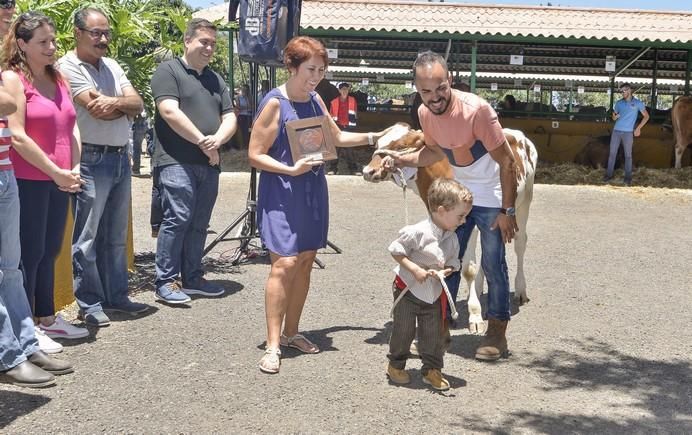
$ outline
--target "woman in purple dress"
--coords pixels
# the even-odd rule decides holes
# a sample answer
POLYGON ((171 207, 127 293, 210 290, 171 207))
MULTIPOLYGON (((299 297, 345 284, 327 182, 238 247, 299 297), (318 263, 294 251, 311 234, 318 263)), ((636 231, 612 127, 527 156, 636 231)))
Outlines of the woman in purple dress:
MULTIPOLYGON (((250 139, 249 158, 251 165, 261 171, 258 189, 257 218, 261 239, 270 251, 271 268, 265 289, 265 304, 267 327, 266 351, 259 364, 260 370, 266 373, 278 373, 280 366, 280 346, 293 347, 305 353, 318 353, 320 348, 298 332, 299 322, 308 291, 312 266, 317 250, 326 246, 329 214, 327 186, 323 160, 309 157, 293 161, 286 130, 286 122, 330 113, 314 89, 324 76, 328 61, 326 48, 316 39, 301 36, 290 40, 284 51, 284 63, 290 74, 288 81, 283 85, 270 91, 261 102, 250 139)), ((342 132, 328 116, 336 146, 351 147, 374 143, 384 132, 374 133, 342 132)))

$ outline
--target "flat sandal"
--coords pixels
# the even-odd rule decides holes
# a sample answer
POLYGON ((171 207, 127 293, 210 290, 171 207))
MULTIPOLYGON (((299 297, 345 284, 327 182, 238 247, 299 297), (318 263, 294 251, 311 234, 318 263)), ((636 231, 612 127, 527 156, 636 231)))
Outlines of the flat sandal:
POLYGON ((306 338, 303 334, 298 333, 291 337, 287 337, 283 333, 280 338, 280 345, 286 347, 290 347, 298 350, 304 353, 309 354, 316 354, 320 352, 319 347, 306 338), (307 346, 300 346, 295 342, 302 340, 307 346))
POLYGON ((259 362, 259 368, 262 372, 270 374, 275 374, 279 372, 280 368, 280 359, 281 353, 280 349, 276 348, 267 348, 264 354, 259 362))

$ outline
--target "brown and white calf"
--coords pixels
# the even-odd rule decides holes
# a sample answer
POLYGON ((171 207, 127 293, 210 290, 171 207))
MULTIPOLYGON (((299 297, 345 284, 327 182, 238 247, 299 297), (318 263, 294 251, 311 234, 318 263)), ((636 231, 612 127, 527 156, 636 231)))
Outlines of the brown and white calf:
MULTIPOLYGON (((427 208, 427 192, 433 180, 440 177, 453 178, 452 167, 446 159, 425 167, 415 168, 401 168, 401 170, 390 171, 382 167, 381 163, 383 156, 415 152, 424 146, 423 133, 409 128, 407 124, 399 123, 378 141, 378 147, 369 164, 363 168, 363 176, 365 180, 372 182, 391 180, 401 186, 405 185, 418 193, 427 208)), ((518 189, 515 207, 518 227, 514 244, 514 249, 517 259, 517 269, 514 282, 515 288, 515 301, 520 305, 528 302, 524 269, 524 257, 527 245, 527 235, 526 231, 530 205, 532 199, 535 170, 538 156, 535 145, 519 130, 502 129, 514 155, 518 168, 517 173, 518 189)), ((482 269, 477 266, 476 257, 476 248, 479 230, 475 229, 472 234, 462 260, 462 275, 467 284, 468 292, 469 331, 482 334, 485 329, 479 297, 483 290, 484 276, 482 269)))

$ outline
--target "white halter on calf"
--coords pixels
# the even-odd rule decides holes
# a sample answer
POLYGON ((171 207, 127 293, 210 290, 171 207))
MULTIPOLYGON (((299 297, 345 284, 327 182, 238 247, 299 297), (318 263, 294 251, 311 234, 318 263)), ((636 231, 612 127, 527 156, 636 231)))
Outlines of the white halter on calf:
MULTIPOLYGON (((415 182, 417 174, 418 168, 410 167, 404 167, 402 168, 397 168, 392 172, 390 174, 394 183, 402 189, 405 215, 405 219, 404 221, 405 225, 409 225, 409 218, 407 198, 406 192, 410 187, 416 194, 420 196, 416 182, 415 182)), ((372 154, 382 156, 395 154, 392 152, 387 152, 390 150, 377 150, 372 154)))
MULTIPOLYGON (((397 150, 392 150, 388 148, 392 142, 400 139, 408 133, 411 129, 407 124, 397 123, 389 129, 389 131, 377 141, 377 149, 374 151, 373 156, 377 155, 381 157, 387 156, 398 157, 418 151, 418 148, 411 147, 397 150)), ((418 168, 408 167, 404 167, 392 174, 395 179, 395 183, 401 187, 408 186, 418 193, 415 184, 415 177, 418 168), (398 174, 399 179, 396 178, 398 174)))
MULTIPOLYGON (((415 193, 419 193, 415 182, 418 170, 418 167, 405 167, 401 168, 396 168, 391 174, 392 178, 396 185, 404 189, 411 188, 415 193)), ((381 149, 374 151, 373 156, 378 155, 381 157, 387 156, 398 157, 418 151, 416 148, 406 148, 406 149, 394 151, 395 150, 381 149)))
MULTIPOLYGON (((377 141, 377 149, 373 152, 373 156, 378 156, 382 157, 389 156, 397 157, 416 152, 418 149, 412 147, 399 150, 391 150, 387 148, 392 142, 401 138, 410 131, 410 127, 406 124, 398 123, 391 127, 389 131, 377 141)), ((415 182, 418 168, 412 167, 406 167, 402 168, 397 168, 390 174, 393 180, 396 185, 402 188, 403 192, 405 213, 405 225, 409 224, 408 208, 406 198, 406 191, 410 188, 417 194, 419 194, 417 186, 415 182)))

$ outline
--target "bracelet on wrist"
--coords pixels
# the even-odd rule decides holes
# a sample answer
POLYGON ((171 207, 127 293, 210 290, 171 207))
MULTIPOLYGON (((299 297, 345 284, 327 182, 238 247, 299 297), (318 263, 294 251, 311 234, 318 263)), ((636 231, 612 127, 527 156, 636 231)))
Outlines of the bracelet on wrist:
POLYGON ((372 132, 369 132, 367 136, 368 142, 369 145, 372 146, 374 145, 374 141, 373 134, 372 132))

